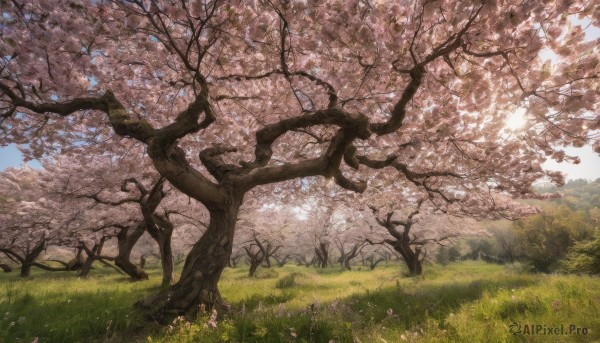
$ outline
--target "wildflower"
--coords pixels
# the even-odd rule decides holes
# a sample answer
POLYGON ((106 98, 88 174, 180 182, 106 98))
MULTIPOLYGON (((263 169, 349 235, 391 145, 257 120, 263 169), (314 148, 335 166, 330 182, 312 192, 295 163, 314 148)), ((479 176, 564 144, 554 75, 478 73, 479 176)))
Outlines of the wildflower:
POLYGON ((389 308, 387 310, 387 314, 388 316, 392 316, 393 314, 393 309, 389 308))
POLYGON ((206 324, 211 327, 214 328, 218 327, 217 326, 217 320, 216 322, 217 316, 217 311, 213 309, 211 316, 210 316, 208 321, 206 324))
POLYGON ((407 337, 403 334, 400 336, 401 340, 407 340, 407 337))
POLYGON ((294 328, 292 327, 289 328, 290 332, 290 335, 295 338, 297 337, 297 333, 296 333, 294 328))
POLYGON ((10 328, 11 327, 15 325, 16 324, 13 320, 13 322, 9 323, 8 327, 10 328))
POLYGON ((30 343, 38 343, 39 341, 38 342, 38 337, 35 337, 33 341, 30 343))

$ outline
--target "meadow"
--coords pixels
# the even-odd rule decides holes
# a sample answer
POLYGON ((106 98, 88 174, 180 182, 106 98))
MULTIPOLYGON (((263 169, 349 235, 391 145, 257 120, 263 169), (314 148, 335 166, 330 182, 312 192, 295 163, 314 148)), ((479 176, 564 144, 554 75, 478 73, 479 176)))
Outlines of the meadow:
POLYGON ((504 266, 475 261, 463 261, 444 266, 432 265, 426 266, 424 277, 405 277, 403 268, 396 264, 383 265, 373 270, 357 266, 351 272, 336 268, 318 269, 292 265, 259 270, 256 277, 247 277, 247 267, 226 268, 220 284, 222 294, 230 304, 229 310, 218 313, 207 311, 195 319, 179 317, 166 326, 146 322, 133 306, 134 302, 157 290, 160 279, 159 269, 149 269, 151 279, 143 282, 132 282, 108 269, 98 267, 85 279, 72 274, 34 270, 30 278, 21 279, 16 272, 0 275, 0 342, 87 342, 396 342, 583 342, 600 341, 600 278, 584 276, 531 274, 522 273, 517 265, 504 266))

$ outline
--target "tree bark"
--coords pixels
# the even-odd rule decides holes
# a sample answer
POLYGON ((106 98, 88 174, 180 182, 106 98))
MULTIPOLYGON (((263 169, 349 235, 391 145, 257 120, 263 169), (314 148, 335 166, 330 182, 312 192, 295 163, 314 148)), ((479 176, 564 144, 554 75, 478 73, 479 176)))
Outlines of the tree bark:
POLYGON ((394 245, 394 249, 400 253, 403 258, 411 276, 422 275, 422 266, 421 262, 419 258, 420 253, 413 251, 413 250, 408 243, 404 242, 398 242, 394 245))
POLYGON ((232 268, 236 268, 237 267, 237 263, 239 259, 243 256, 242 254, 238 252, 237 254, 231 256, 229 260, 228 267, 232 268))
POLYGON ((341 265, 344 268, 348 270, 352 270, 351 269, 350 261, 356 257, 357 257, 359 253, 362 248, 362 244, 355 244, 350 251, 346 253, 344 250, 343 245, 340 249, 340 253, 341 255, 338 261, 341 265))
POLYGON ((101 255, 101 252, 104 244, 105 238, 102 238, 100 242, 94 245, 94 246, 91 251, 91 255, 88 254, 88 256, 86 260, 82 266, 79 271, 79 275, 82 276, 87 276, 89 273, 96 258, 96 256, 101 255))
POLYGON ((170 233, 169 235, 162 235, 158 241, 162 268, 163 273, 161 285, 162 287, 170 285, 173 280, 174 264, 174 260, 172 251, 171 240, 172 237, 170 233))
POLYGON ((250 277, 254 276, 257 269, 264 260, 265 256, 262 249, 258 249, 257 251, 253 252, 252 250, 252 246, 248 247, 244 247, 250 263, 249 273, 248 276, 250 277))
POLYGON ((322 243, 322 242, 316 247, 315 248, 315 253, 317 257, 319 262, 318 266, 322 268, 326 268, 328 266, 329 258, 329 250, 328 252, 329 247, 327 243, 322 243))
POLYGON ((128 236, 128 234, 131 229, 127 228, 121 230, 117 236, 118 244, 118 254, 114 261, 115 265, 128 275, 134 280, 144 280, 148 279, 148 274, 131 262, 130 257, 133 248, 145 231, 145 225, 139 224, 128 236))
POLYGON ((251 264, 249 269, 249 273, 248 275, 249 277, 253 277, 255 274, 257 269, 260 265, 262 263, 262 259, 258 259, 256 260, 251 260, 251 264))
POLYGON ((29 264, 22 264, 21 268, 20 269, 20 276, 23 277, 28 277, 30 274, 31 266, 33 265, 29 264))
POLYGON ((83 249, 84 248, 81 247, 77 248, 76 256, 73 259, 68 262, 66 267, 71 271, 75 271, 80 270, 85 262, 85 260, 83 257, 83 249))
POLYGON ((217 285, 222 272, 227 265, 230 256, 232 252, 232 248, 238 211, 241 204, 241 198, 231 198, 226 209, 209 209, 210 217, 210 223, 208 229, 194 245, 188 255, 185 262, 180 279, 177 283, 157 295, 136 303, 138 307, 147 310, 149 315, 156 321, 165 322, 167 313, 176 314, 195 313, 202 304, 205 309, 210 309, 223 304, 217 285))
POLYGON ((46 244, 45 240, 41 240, 31 251, 30 250, 23 260, 22 263, 20 274, 21 277, 29 277, 31 268, 39 256, 45 248, 46 244))
POLYGON ((381 262, 385 260, 385 258, 383 257, 379 257, 377 260, 375 256, 376 255, 372 255, 368 257, 367 260, 369 262, 369 266, 370 270, 374 270, 377 265, 381 262))

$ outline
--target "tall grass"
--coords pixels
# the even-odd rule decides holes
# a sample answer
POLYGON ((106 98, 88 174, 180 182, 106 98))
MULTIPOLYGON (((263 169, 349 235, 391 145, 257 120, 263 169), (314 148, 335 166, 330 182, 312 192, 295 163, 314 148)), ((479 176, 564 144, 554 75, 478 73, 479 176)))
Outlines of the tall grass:
POLYGON ((31 342, 36 336, 40 342, 327 342, 480 342, 544 342, 548 341, 583 342, 600 340, 600 279, 592 277, 523 274, 514 268, 469 261, 442 266, 428 266, 423 277, 402 277, 403 269, 398 265, 381 266, 373 270, 342 271, 338 268, 331 268, 324 271, 290 265, 269 270, 259 270, 256 277, 248 277, 246 268, 225 269, 220 286, 221 292, 231 305, 228 311, 205 313, 195 319, 180 317, 166 327, 145 323, 132 306, 135 301, 156 290, 160 280, 159 270, 151 270, 150 281, 133 283, 107 271, 95 270, 89 279, 80 279, 73 275, 48 273, 36 271, 30 280, 4 275, 0 276, 0 315, 6 318, 0 322, 0 342, 31 342), (513 335, 508 328, 515 324, 522 325, 530 324, 569 328, 571 324, 587 328, 587 335, 563 335, 557 338, 544 335, 513 335))
POLYGON ((139 313, 134 310, 133 305, 135 301, 150 292, 153 286, 150 282, 138 283, 129 282, 123 277, 108 271, 94 271, 89 278, 79 278, 73 273, 51 273, 35 270, 30 278, 20 278, 16 273, 1 275, 0 288, 0 342, 31 342, 37 338, 39 342, 74 342, 119 341, 124 333, 134 330, 144 324, 139 313))

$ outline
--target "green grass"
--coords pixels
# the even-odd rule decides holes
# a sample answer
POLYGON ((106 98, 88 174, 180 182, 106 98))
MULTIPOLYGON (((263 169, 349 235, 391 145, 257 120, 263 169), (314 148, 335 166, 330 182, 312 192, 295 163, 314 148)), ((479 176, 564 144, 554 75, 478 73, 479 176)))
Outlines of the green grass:
POLYGON ((40 342, 327 342, 476 342, 585 342, 600 341, 600 279, 593 277, 525 274, 514 268, 469 261, 442 266, 427 266, 424 277, 403 278, 404 269, 397 265, 381 266, 372 271, 367 269, 347 271, 331 268, 324 271, 289 265, 281 268, 259 269, 255 278, 248 277, 246 267, 225 270, 220 286, 221 291, 232 307, 225 313, 206 313, 196 319, 178 318, 166 327, 145 323, 133 308, 134 302, 157 289, 160 279, 159 271, 152 268, 150 281, 131 283, 122 277, 102 268, 93 271, 89 278, 80 279, 73 275, 35 271, 30 279, 20 279, 16 273, 0 275, 0 313, 5 319, 0 322, 0 342, 30 342, 37 336, 40 342), (548 329, 563 326, 563 332, 568 332, 570 324, 587 328, 588 334, 554 336, 511 334, 508 327, 514 323, 521 325, 541 325, 548 329))
POLYGON ((80 278, 74 273, 53 273, 33 269, 30 278, 20 278, 17 272, 0 275, 0 342, 31 342, 36 336, 40 342, 71 342, 116 341, 128 342, 128 332, 136 331, 143 322, 139 313, 134 310, 133 305, 135 301, 152 291, 157 284, 159 276, 158 271, 153 272, 153 282, 130 283, 125 277, 112 271, 101 268, 93 271, 89 278, 80 278))

